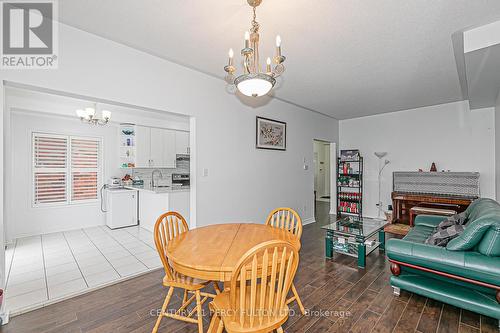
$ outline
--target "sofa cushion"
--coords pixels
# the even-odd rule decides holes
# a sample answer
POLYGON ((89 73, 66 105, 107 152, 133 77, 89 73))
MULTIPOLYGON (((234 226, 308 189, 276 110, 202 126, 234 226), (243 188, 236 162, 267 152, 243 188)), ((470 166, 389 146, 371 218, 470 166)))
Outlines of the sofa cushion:
POLYGON ((408 234, 404 237, 404 240, 417 243, 424 243, 428 237, 432 235, 434 233, 434 229, 435 228, 424 225, 417 225, 411 229, 410 230, 408 234))
POLYGON ((469 222, 466 228, 461 235, 454 239, 449 242, 446 248, 451 251, 464 251, 473 249, 480 242, 487 231, 493 226, 497 224, 497 219, 500 219, 500 214, 499 216, 493 215, 487 215, 477 219, 469 222))
POLYGON ((464 226, 457 224, 452 225, 442 229, 440 228, 435 230, 436 232, 431 235, 426 239, 425 243, 428 244, 440 246, 447 246, 448 242, 457 237, 465 230, 464 226))
POLYGON ((500 226, 491 226, 485 234, 479 244, 477 250, 482 254, 488 256, 493 256, 500 257, 500 226))
POLYGON ((467 213, 463 212, 462 213, 453 215, 453 216, 448 217, 437 226, 438 229, 445 229, 451 226, 456 225, 465 225, 468 221, 467 217, 466 219, 466 214, 467 213))
POLYGON ((492 226, 500 225, 500 204, 493 200, 489 199, 478 199, 471 204, 466 211, 466 216, 468 220, 467 226, 463 233, 458 237, 450 241, 447 246, 447 249, 451 251, 462 251, 471 250, 479 244, 483 237, 490 228, 492 226))
POLYGON ((439 271, 472 279, 489 283, 495 285, 500 285, 500 258, 496 257, 486 256, 474 251, 450 251, 445 248, 426 244, 421 244, 403 239, 389 239, 386 244, 386 252, 389 259, 398 261, 439 271))
POLYGON ((417 215, 414 221, 414 225, 416 226, 420 225, 421 226, 425 226, 434 228, 446 218, 445 216, 427 215, 417 215))

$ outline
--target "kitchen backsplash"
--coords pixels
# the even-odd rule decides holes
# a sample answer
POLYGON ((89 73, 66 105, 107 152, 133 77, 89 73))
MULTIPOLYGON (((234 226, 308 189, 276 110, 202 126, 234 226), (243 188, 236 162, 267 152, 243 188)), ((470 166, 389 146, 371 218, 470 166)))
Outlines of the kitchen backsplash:
MULTIPOLYGON (((166 185, 171 185, 172 181, 171 175, 174 173, 190 173, 190 164, 189 160, 178 160, 176 163, 176 168, 158 168, 162 174, 163 177, 160 180, 158 173, 155 174, 155 180, 166 185)), ((150 183, 151 179, 152 171, 156 169, 153 168, 135 168, 126 171, 134 178, 137 177, 143 180, 145 184, 150 183)), ((126 175, 123 172, 122 176, 126 175)))

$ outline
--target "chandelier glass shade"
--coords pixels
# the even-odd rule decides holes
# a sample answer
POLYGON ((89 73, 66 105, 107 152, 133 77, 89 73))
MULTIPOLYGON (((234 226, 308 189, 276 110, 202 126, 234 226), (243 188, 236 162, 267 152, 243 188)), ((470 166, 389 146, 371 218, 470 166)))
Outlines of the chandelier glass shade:
POLYGON ((84 109, 77 109, 76 112, 77 116, 79 117, 82 122, 87 123, 93 125, 106 125, 109 121, 111 118, 111 112, 107 110, 102 110, 101 113, 101 118, 99 118, 96 114, 97 105, 94 106, 96 107, 88 107, 84 109))
POLYGON ((245 32, 245 38, 244 48, 240 51, 243 58, 243 74, 235 77, 236 68, 234 65, 234 53, 232 49, 229 50, 229 59, 228 64, 224 68, 226 74, 226 82, 231 85, 235 85, 240 92, 244 95, 254 97, 259 97, 268 94, 272 89, 276 82, 276 78, 284 72, 285 68, 283 64, 286 58, 281 53, 281 40, 280 36, 276 36, 276 54, 273 59, 274 65, 273 68, 271 58, 267 57, 265 71, 261 70, 259 59, 259 24, 256 20, 256 7, 260 5, 263 0, 247 0, 248 4, 253 8, 253 15, 252 26, 250 31, 245 32))

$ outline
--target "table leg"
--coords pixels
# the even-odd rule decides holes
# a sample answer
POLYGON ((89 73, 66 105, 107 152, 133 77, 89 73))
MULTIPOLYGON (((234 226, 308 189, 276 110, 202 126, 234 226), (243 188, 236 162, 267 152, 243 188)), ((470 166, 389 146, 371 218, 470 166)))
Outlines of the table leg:
POLYGON ((381 251, 385 251, 385 233, 383 229, 381 230, 380 230, 378 234, 379 238, 379 244, 380 242, 379 249, 381 251))
POLYGON ((365 243, 359 243, 358 246, 358 267, 363 268, 365 268, 366 264, 366 246, 363 244, 365 243))
POLYGON ((325 238, 325 257, 330 258, 334 257, 333 256, 333 252, 332 235, 328 232, 326 237, 325 238))

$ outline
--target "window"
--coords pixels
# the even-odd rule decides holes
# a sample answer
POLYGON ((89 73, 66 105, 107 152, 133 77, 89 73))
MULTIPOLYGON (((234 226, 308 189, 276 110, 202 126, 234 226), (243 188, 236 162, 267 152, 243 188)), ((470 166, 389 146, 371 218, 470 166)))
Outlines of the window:
POLYGON ((100 169, 100 152, 101 140, 97 138, 82 137, 37 133, 33 133, 33 197, 34 205, 61 204, 69 204, 97 200, 101 170, 100 169))

